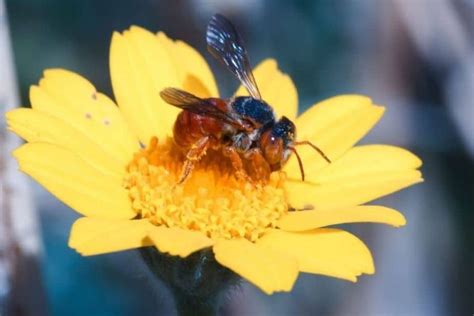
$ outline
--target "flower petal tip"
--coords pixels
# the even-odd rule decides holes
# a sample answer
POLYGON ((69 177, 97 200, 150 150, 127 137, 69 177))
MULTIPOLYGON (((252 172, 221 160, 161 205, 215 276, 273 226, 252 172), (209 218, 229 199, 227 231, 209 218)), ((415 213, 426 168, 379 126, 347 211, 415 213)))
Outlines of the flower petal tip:
POLYGON ((396 228, 399 228, 405 226, 407 223, 407 221, 405 217, 400 213, 400 218, 399 222, 393 224, 392 226, 396 228))
POLYGON ((144 29, 144 28, 137 25, 131 25, 129 28, 129 30, 134 31, 145 31, 149 32, 148 31, 144 29))
POLYGON ((386 109, 386 107, 385 106, 377 105, 373 104, 372 106, 378 111, 378 115, 381 116, 385 113, 386 109))
POLYGON ((396 224, 390 225, 395 228, 400 228, 406 226, 407 222, 405 220, 404 222, 399 224, 396 224))
POLYGON ((425 182, 425 180, 422 176, 422 175, 421 171, 417 170, 413 170, 417 172, 417 173, 414 178, 411 184, 409 185, 413 185, 425 182))
POLYGON ((19 169, 21 170, 21 157, 23 153, 26 149, 26 146, 29 144, 25 144, 21 146, 12 151, 12 155, 17 161, 19 165, 19 169))
POLYGON ((7 111, 5 114, 5 118, 6 118, 8 124, 8 121, 12 119, 17 111, 18 111, 18 109, 14 109, 14 110, 7 111))
POLYGON ((122 38, 122 34, 120 32, 116 31, 115 30, 112 34, 111 45, 113 45, 113 43, 122 38))
POLYGON ((61 68, 48 68, 43 71, 43 78, 46 78, 51 77, 55 75, 55 73, 60 72, 70 72, 66 70, 61 68))
POLYGON ((351 283, 356 283, 360 281, 360 278, 365 276, 366 274, 367 276, 375 274, 375 270, 370 270, 372 271, 364 271, 353 276, 353 277, 345 279, 348 281, 353 282, 351 283))
POLYGON ((162 227, 154 227, 148 231, 147 236, 151 243, 161 252, 180 257, 185 258, 197 251, 214 246, 214 241, 203 234, 195 231, 188 231, 183 229, 162 227))
POLYGON ((264 65, 271 68, 276 69, 278 68, 278 62, 273 58, 268 58, 264 60, 261 63, 262 67, 264 65))

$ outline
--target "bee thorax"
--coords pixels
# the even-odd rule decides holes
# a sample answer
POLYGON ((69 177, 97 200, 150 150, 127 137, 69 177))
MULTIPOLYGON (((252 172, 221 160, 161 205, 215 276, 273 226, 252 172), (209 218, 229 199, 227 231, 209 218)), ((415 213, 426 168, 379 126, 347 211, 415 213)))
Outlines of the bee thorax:
POLYGON ((249 133, 238 133, 231 137, 232 146, 237 149, 237 151, 241 152, 245 152, 249 150, 252 146, 254 142, 254 141, 251 137, 253 133, 247 134, 249 133))

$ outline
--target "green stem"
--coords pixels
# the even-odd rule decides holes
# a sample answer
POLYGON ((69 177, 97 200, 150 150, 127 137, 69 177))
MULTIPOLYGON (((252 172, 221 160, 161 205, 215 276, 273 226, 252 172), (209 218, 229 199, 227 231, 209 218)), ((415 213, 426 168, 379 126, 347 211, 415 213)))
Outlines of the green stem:
POLYGON ((179 315, 211 315, 217 315, 223 294, 228 289, 237 283, 241 279, 237 275, 228 269, 222 266, 216 261, 212 252, 210 249, 201 250, 185 258, 181 258, 176 256, 172 256, 158 252, 154 246, 140 249, 141 255, 153 274, 165 283, 174 295, 176 307, 179 315))

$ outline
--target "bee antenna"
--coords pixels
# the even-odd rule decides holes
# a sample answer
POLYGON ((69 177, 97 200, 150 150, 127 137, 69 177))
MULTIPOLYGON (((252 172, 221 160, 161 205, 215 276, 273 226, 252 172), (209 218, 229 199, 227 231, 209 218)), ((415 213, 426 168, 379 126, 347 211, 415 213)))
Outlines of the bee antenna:
POLYGON ((298 162, 300 170, 302 181, 305 181, 305 174, 303 164, 301 158, 298 153, 295 147, 290 147, 289 149, 296 155, 298 162))
POLYGON ((308 145, 312 147, 315 150, 329 163, 331 163, 331 161, 325 154, 322 150, 315 145, 309 141, 301 141, 299 142, 295 142, 295 145, 308 145))

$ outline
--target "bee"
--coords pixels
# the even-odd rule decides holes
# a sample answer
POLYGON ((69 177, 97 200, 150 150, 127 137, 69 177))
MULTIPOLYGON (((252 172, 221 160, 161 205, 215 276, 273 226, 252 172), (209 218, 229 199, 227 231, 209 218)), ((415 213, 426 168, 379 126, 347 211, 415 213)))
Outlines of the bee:
POLYGON ((185 160, 178 184, 183 183, 191 173, 194 166, 206 153, 209 149, 222 150, 223 155, 229 159, 237 177, 263 179, 267 178, 271 172, 280 170, 290 157, 292 153, 296 154, 303 182, 305 177, 302 161, 295 147, 299 145, 309 145, 321 155, 327 162, 331 162, 324 152, 315 145, 308 141, 296 141, 296 128, 294 123, 288 118, 284 116, 277 120, 276 116, 271 106, 263 100, 252 72, 247 52, 240 36, 230 21, 219 13, 211 18, 207 28, 206 37, 208 51, 230 71, 235 75, 251 96, 237 96, 229 99, 213 98, 200 98, 188 92, 175 88, 166 88, 159 93, 162 99, 169 104, 182 109, 175 122, 173 132, 174 143, 185 152, 185 160), (251 166, 252 177, 247 173, 244 167, 244 161, 251 166))

